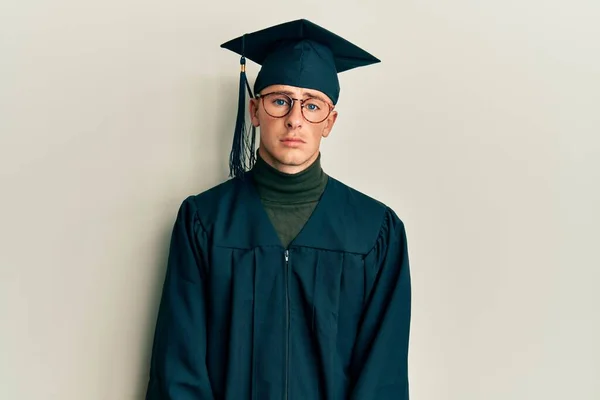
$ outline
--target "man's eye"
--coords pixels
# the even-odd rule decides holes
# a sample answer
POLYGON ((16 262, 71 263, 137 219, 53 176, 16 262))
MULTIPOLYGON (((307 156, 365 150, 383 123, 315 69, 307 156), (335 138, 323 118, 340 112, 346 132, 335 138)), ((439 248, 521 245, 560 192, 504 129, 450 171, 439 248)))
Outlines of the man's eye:
POLYGON ((273 104, 277 106, 285 106, 289 105, 289 101, 285 100, 287 99, 280 98, 276 98, 278 99, 273 100, 273 104))

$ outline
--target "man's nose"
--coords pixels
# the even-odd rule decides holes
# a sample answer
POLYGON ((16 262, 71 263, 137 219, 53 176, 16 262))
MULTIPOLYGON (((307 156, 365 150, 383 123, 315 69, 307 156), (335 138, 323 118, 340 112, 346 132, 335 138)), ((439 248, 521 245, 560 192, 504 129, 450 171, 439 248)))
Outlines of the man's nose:
POLYGON ((294 101, 292 108, 286 118, 286 126, 290 129, 295 129, 302 126, 303 120, 301 105, 298 101, 294 101))

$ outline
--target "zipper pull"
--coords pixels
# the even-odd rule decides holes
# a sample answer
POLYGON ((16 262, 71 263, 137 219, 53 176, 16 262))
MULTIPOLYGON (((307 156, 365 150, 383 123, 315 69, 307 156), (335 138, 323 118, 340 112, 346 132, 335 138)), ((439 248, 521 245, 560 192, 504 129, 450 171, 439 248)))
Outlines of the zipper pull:
POLYGON ((284 253, 286 264, 289 260, 289 251, 287 250, 286 249, 284 253))

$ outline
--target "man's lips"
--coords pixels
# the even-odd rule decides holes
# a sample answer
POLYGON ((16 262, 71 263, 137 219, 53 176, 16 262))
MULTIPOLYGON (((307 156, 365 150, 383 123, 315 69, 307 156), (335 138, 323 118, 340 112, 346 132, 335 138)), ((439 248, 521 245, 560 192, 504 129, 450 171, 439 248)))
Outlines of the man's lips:
POLYGON ((297 148, 301 146, 301 145, 305 143, 304 141, 298 138, 286 138, 281 140, 282 145, 289 148, 297 148))

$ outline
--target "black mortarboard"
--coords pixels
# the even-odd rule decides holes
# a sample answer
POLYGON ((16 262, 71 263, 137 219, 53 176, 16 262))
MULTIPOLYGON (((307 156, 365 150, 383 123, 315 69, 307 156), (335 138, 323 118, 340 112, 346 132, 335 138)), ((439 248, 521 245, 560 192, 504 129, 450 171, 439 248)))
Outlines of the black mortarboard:
POLYGON ((258 93, 267 86, 279 84, 319 90, 324 93, 336 104, 339 98, 340 88, 337 74, 351 69, 376 63, 380 60, 341 37, 305 19, 299 19, 247 34, 222 44, 221 47, 241 55, 241 65, 238 109, 238 113, 230 159, 230 175, 238 177, 242 175, 246 168, 250 168, 254 162, 254 150, 255 132, 253 128, 250 143, 246 137, 245 120, 246 106, 245 89, 253 97, 245 72, 246 57, 262 66, 254 85, 254 93, 258 93))

